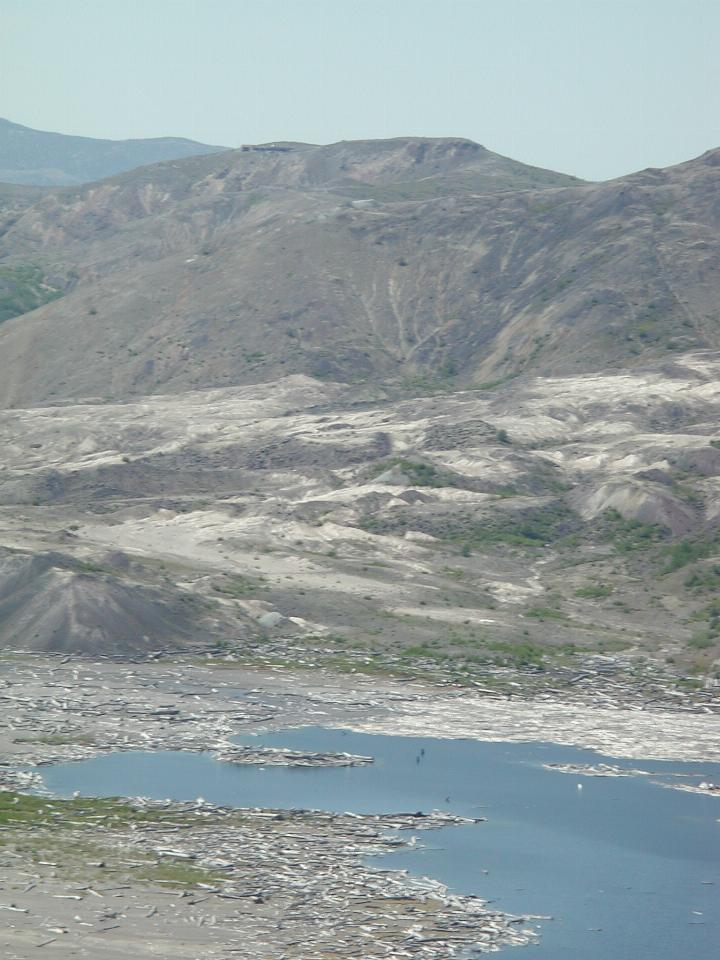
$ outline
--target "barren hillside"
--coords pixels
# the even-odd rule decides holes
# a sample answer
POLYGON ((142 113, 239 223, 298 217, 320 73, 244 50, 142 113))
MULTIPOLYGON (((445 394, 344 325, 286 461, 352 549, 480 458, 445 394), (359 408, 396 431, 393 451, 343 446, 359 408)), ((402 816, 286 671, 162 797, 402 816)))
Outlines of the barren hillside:
POLYGON ((78 396, 120 399, 153 393, 267 381, 296 372, 332 380, 406 385, 419 380, 443 386, 473 385, 523 373, 574 374, 720 345, 718 317, 718 152, 665 171, 648 171, 600 185, 581 184, 501 158, 468 141, 403 140, 329 146, 277 145, 163 164, 71 192, 49 194, 20 213, 0 238, 1 269, 39 269, 58 297, 0 328, 0 401, 12 406, 78 396))
POLYGON ((82 395, 115 397, 264 380, 295 372, 336 379, 400 381, 409 376, 470 372, 479 362, 460 342, 468 333, 476 349, 491 337, 498 318, 483 317, 479 284, 486 229, 496 230, 486 215, 497 206, 524 204, 526 192, 571 183, 571 178, 531 168, 500 157, 469 141, 402 140, 329 146, 276 145, 158 165, 78 190, 49 194, 8 223, 0 240, 1 263, 6 271, 39 270, 57 296, 50 305, 4 325, 0 333, 1 400, 11 404, 82 395))
POLYGON ((160 396, 118 404, 84 404, 5 411, 0 420, 5 465, 0 473, 0 522, 5 553, 0 568, 0 639, 9 647, 116 652, 222 647, 244 658, 292 657, 359 669, 370 663, 389 669, 505 682, 520 668, 540 684, 568 682, 590 663, 624 674, 649 661, 662 671, 712 670, 720 629, 714 596, 719 582, 720 455, 719 356, 700 353, 635 372, 515 381, 502 387, 403 400, 358 397, 356 388, 295 376, 266 384, 160 396))

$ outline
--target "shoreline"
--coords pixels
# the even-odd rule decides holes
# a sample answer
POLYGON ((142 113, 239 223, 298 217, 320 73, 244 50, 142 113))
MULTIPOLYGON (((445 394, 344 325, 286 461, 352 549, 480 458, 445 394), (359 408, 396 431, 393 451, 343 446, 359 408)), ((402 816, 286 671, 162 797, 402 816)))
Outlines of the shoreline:
MULTIPOLYGON (((242 752, 232 738, 243 733, 270 732, 306 726, 341 727, 361 733, 505 742, 543 742, 590 750, 614 758, 720 763, 720 697, 715 710, 704 703, 679 711, 637 702, 609 705, 576 700, 493 697, 461 688, 318 671, 311 677, 307 671, 196 663, 91 661, 70 662, 46 657, 16 659, 0 659, 0 748, 6 768, 83 759, 118 750, 193 750, 242 760, 242 752)), ((248 753, 245 762, 258 762, 248 753)), ((326 762, 344 762, 338 756, 326 762)))
MULTIPOLYGON (((42 794, 33 799, 53 812, 54 826, 16 823, 13 812, 2 822, 0 856, 4 877, 0 908, 10 919, 0 938, 9 958, 24 960, 46 942, 59 958, 82 956, 86 945, 93 960, 119 960, 131 953, 141 960, 171 949, 179 960, 232 960, 245 942, 243 957, 326 958, 326 943, 311 941, 314 930, 332 930, 337 958, 397 956, 444 960, 472 946, 492 950, 533 941, 537 933, 526 925, 543 917, 513 917, 490 909, 483 900, 451 894, 439 882, 363 865, 361 857, 398 848, 386 829, 430 829, 448 824, 446 815, 433 814, 403 822, 403 815, 378 816, 305 811, 220 808, 207 803, 65 800, 42 794), (135 810, 117 830, 102 811, 109 802, 135 810), (107 869, 118 884, 97 891, 98 881, 81 882, 82 873, 103 876, 107 869), (73 810, 84 809, 59 830, 58 809, 73 810), (323 884, 310 876, 321 852, 323 884), (27 860, 28 840, 47 845, 27 860), (365 930, 362 951, 357 953, 357 929, 365 930), (206 882, 219 869, 223 884, 206 882), (277 881, 279 885, 267 899, 263 891, 277 881), (288 923, 287 914, 299 912, 300 920, 288 923), (237 818, 228 831, 222 820, 237 818), (246 867, 231 876, 232 864, 246 867)), ((491 698, 459 689, 365 677, 166 662, 128 663, 27 657, 0 660, 0 796, 19 809, 34 801, 25 791, 39 766, 120 751, 186 750, 253 763, 332 766, 368 762, 370 757, 237 747, 234 736, 309 726, 339 727, 364 733, 507 742, 548 742, 598 750, 615 757, 706 762, 720 760, 720 726, 713 712, 674 712, 635 705, 613 709, 590 704, 491 698)))

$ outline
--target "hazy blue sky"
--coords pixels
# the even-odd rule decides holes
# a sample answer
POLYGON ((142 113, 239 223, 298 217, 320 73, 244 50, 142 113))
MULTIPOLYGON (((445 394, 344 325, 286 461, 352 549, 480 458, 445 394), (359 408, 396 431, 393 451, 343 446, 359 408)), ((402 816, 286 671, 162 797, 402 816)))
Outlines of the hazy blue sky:
POLYGON ((465 136, 516 159, 590 178, 607 178, 641 168, 679 162, 720 144, 720 0, 51 0, 0 0, 0 115, 30 126, 98 137, 178 135, 229 146, 280 139, 317 142, 402 135, 465 136))

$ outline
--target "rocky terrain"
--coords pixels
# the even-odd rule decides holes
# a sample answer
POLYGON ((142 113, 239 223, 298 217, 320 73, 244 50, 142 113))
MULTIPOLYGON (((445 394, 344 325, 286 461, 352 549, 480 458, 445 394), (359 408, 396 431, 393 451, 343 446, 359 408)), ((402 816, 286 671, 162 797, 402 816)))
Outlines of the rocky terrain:
POLYGON ((4 647, 118 655, 211 650, 249 662, 323 662, 347 670, 377 669, 501 686, 521 680, 531 688, 601 686, 623 677, 650 684, 637 664, 648 665, 680 694, 715 676, 719 631, 715 595, 719 578, 717 520, 720 504, 720 355, 702 351, 630 372, 518 380, 496 387, 401 399, 297 375, 264 384, 150 397, 125 403, 78 403, 1 412, 0 435, 4 456, 0 479, 0 634, 4 647))

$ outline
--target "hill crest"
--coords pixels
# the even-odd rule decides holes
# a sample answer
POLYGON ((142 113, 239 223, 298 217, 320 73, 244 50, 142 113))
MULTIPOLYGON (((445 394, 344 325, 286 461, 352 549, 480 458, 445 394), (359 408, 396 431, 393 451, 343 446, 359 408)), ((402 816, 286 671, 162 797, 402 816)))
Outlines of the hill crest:
POLYGON ((166 137, 143 139, 111 140, 69 135, 48 131, 36 130, 0 117, 0 182, 44 186, 68 186, 102 179, 132 168, 165 160, 224 151, 225 147, 202 144, 185 138, 166 137))

